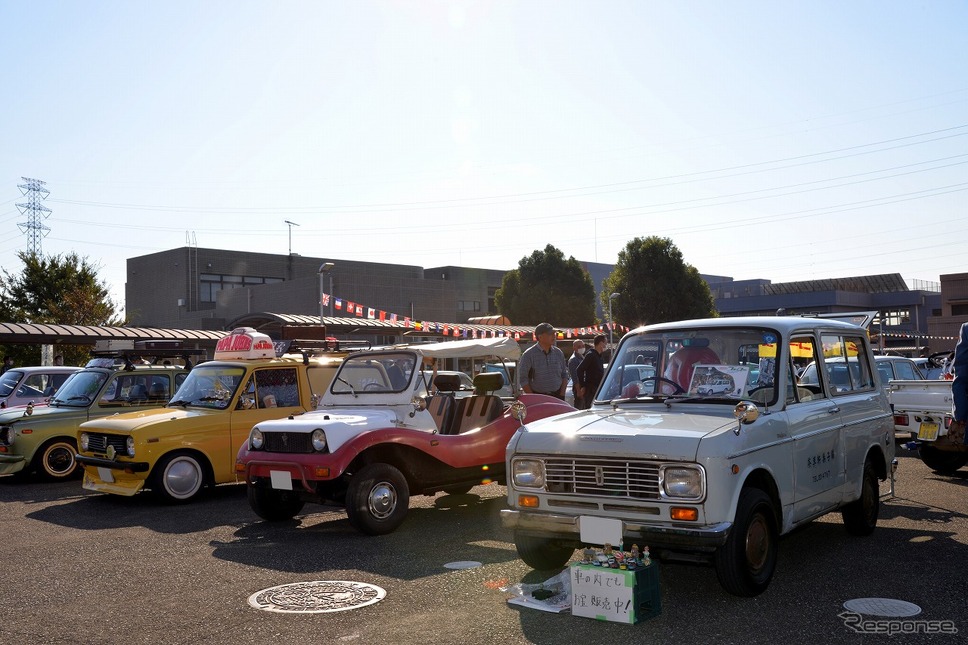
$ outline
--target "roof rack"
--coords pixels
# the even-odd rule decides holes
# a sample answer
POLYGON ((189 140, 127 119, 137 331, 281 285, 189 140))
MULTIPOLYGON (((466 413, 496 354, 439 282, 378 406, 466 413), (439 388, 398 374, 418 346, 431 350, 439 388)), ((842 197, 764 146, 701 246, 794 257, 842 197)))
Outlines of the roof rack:
POLYGON ((367 340, 339 340, 335 338, 324 339, 297 339, 277 341, 274 342, 277 357, 286 354, 298 353, 302 355, 304 364, 308 364, 310 357, 330 353, 347 352, 371 348, 371 342, 367 340))
POLYGON ((184 369, 190 370, 193 366, 192 356, 206 356, 206 351, 202 349, 168 348, 150 349, 142 348, 135 349, 90 350, 90 354, 94 358, 85 366, 90 367, 96 366, 105 367, 105 359, 111 359, 114 365, 124 364, 124 371, 134 371, 135 367, 132 361, 133 359, 150 360, 151 365, 159 365, 166 358, 182 358, 185 363, 184 369))

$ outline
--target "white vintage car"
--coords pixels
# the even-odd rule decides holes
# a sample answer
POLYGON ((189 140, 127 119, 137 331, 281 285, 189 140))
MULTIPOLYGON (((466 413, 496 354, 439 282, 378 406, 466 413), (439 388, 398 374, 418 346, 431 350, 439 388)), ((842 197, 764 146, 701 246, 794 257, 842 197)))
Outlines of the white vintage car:
POLYGON ((683 557, 713 563, 720 582, 729 593, 748 597, 765 591, 775 571, 779 536, 830 511, 840 510, 848 533, 865 536, 874 530, 879 512, 879 481, 893 476, 895 443, 891 411, 883 391, 864 327, 842 321, 812 317, 746 317, 687 321, 642 327, 626 335, 619 345, 591 409, 530 423, 518 430, 507 445, 508 509, 501 512, 503 525, 513 530, 518 553, 528 565, 541 570, 563 566, 582 544, 638 545, 667 560, 683 557), (821 367, 819 385, 799 386, 795 366, 812 360, 821 367), (656 370, 653 375, 629 384, 625 372, 641 354, 656 370), (826 360, 843 365, 843 356, 851 366, 846 384, 831 381, 826 360))

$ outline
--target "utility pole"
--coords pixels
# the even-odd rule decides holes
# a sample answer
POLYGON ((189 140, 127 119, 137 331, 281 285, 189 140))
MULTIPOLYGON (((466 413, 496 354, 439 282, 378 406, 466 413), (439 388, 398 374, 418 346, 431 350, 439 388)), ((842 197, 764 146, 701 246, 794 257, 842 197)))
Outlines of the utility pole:
POLYGON ((22 214, 27 214, 28 220, 23 223, 18 223, 18 227, 28 236, 28 253, 39 257, 42 253, 41 239, 49 233, 50 228, 43 223, 41 217, 45 218, 49 217, 51 210, 39 203, 49 195, 49 191, 45 188, 46 182, 36 179, 21 177, 25 183, 17 185, 28 199, 26 203, 15 204, 22 214))
POLYGON ((289 254, 291 257, 292 253, 291 237, 292 233, 292 226, 299 226, 299 224, 288 220, 283 220, 289 227, 289 254))

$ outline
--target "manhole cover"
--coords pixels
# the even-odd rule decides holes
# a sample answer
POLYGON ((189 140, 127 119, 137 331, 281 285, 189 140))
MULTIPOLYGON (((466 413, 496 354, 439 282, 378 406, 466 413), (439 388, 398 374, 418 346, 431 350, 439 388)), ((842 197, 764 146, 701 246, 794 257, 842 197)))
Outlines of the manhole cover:
POLYGON ((467 569, 474 568, 482 566, 482 562, 472 561, 457 561, 453 562, 447 563, 443 565, 445 568, 458 570, 461 569, 467 569))
POLYGON ((843 606, 850 611, 860 614, 888 617, 904 617, 915 616, 922 611, 920 607, 912 603, 896 599, 882 598, 859 598, 846 601, 843 606))
POLYGON ((386 590, 374 585, 350 581, 312 581, 286 584, 262 590, 251 595, 248 599, 248 604, 256 609, 284 613, 320 613, 350 610, 375 603, 383 599, 386 594, 386 590))

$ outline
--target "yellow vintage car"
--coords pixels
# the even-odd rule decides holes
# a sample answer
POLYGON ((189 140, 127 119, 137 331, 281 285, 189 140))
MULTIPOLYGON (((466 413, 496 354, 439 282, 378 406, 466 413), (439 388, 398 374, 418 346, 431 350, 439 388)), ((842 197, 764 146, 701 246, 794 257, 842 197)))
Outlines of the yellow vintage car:
POLYGON ((328 386, 347 351, 330 341, 296 341, 278 350, 270 338, 250 328, 238 328, 218 342, 214 360, 196 365, 165 407, 110 416, 81 424, 77 433, 79 463, 84 467, 84 489, 132 497, 146 487, 166 502, 189 502, 207 486, 236 481, 234 466, 236 453, 254 425, 266 420, 299 414, 315 408, 319 396, 328 386))

